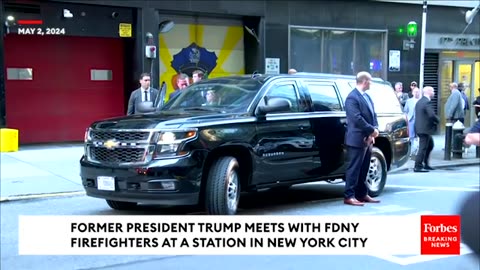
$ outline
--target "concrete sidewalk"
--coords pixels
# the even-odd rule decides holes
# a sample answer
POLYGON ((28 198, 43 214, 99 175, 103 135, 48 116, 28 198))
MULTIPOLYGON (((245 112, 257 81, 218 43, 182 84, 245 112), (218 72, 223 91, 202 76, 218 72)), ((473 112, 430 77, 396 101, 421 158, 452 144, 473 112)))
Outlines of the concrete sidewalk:
MULTIPOLYGON (((18 152, 5 153, 1 153, 0 160, 1 165, 0 176, 0 201, 5 201, 40 197, 61 196, 66 196, 84 194, 79 173, 79 161, 84 151, 83 146, 80 142, 79 144, 65 144, 30 146, 21 146, 18 152)), ((431 155, 431 167, 442 168, 480 164, 480 159, 475 158, 475 147, 471 147, 467 154, 461 159, 444 160, 444 135, 434 136, 435 147, 431 155)), ((410 160, 407 164, 400 168, 395 169, 390 172, 391 174, 413 169, 414 160, 410 160)))

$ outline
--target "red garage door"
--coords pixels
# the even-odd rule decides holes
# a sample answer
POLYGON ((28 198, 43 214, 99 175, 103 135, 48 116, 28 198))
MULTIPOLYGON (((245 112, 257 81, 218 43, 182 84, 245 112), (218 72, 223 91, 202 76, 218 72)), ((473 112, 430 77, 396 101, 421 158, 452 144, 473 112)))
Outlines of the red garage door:
POLYGON ((19 130, 19 140, 21 144, 34 143, 80 141, 84 139, 84 130, 94 121, 104 118, 118 116, 124 114, 123 69, 123 44, 121 39, 47 36, 28 36, 6 35, 5 40, 6 95, 6 115, 7 127, 19 130))

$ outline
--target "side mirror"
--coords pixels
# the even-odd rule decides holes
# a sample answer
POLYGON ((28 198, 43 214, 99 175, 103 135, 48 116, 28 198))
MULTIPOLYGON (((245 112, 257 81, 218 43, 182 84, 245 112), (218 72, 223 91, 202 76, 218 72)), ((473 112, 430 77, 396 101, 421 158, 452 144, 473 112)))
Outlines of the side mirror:
POLYGON ((278 112, 289 111, 291 108, 291 103, 288 99, 282 98, 269 98, 268 101, 267 105, 262 105, 257 107, 256 111, 256 115, 259 116, 264 116, 269 113, 278 112))

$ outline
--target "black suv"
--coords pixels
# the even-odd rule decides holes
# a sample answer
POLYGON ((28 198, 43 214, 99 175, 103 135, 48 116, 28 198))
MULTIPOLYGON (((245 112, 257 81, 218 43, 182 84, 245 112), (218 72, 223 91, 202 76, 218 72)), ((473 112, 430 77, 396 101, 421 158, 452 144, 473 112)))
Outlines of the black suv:
MULTIPOLYGON (((138 203, 146 203, 166 205, 203 205, 208 214, 236 214, 241 192, 274 187, 286 187, 296 184, 322 180, 344 179, 347 165, 344 141, 347 123, 344 102, 348 94, 355 86, 355 77, 326 74, 300 74, 264 76, 266 75, 236 76, 208 79, 190 86, 179 95, 165 104, 161 111, 150 113, 103 120, 93 123, 88 129, 85 136, 85 153, 80 161, 82 182, 88 196, 106 199, 109 206, 114 209, 130 209, 138 203)), ((409 134, 407 120, 390 84, 379 79, 374 79, 368 91, 374 102, 378 118, 380 136, 376 139, 367 180, 370 195, 376 197, 383 191, 389 169, 401 166, 407 162, 410 152, 409 134)))

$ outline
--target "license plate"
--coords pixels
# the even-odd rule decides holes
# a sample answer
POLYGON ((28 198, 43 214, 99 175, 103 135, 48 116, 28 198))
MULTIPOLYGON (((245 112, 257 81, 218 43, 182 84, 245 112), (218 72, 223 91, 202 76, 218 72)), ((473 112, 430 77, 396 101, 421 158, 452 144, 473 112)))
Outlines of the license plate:
POLYGON ((97 186, 98 190, 113 191, 115 190, 115 181, 114 177, 104 176, 98 176, 97 179, 97 186))

